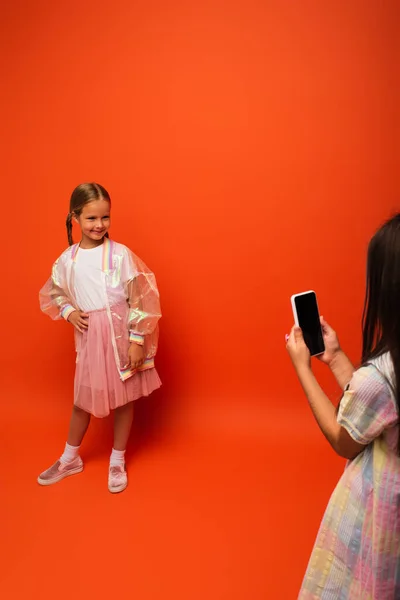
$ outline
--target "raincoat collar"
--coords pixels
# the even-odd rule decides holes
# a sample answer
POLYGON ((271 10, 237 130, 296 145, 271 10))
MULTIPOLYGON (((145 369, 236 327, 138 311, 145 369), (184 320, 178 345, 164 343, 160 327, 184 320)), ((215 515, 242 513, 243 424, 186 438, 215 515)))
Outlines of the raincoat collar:
MULTIPOLYGON (((112 270, 112 256, 113 242, 109 238, 105 238, 102 245, 103 249, 102 264, 102 270, 107 273, 112 270)), ((71 255, 73 262, 76 262, 76 259, 80 245, 80 243, 77 243, 72 246, 71 255)))

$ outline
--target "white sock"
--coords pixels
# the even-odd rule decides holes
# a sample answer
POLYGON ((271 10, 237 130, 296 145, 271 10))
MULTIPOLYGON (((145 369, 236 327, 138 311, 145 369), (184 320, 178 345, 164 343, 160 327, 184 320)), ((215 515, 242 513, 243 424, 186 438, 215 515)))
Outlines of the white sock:
POLYGON ((79 450, 80 446, 72 446, 67 443, 66 444, 64 452, 61 457, 60 460, 63 464, 67 464, 71 462, 77 458, 79 454, 79 450))
POLYGON ((113 447, 110 459, 110 466, 119 466, 124 467, 125 463, 125 450, 121 451, 119 450, 115 450, 113 447))

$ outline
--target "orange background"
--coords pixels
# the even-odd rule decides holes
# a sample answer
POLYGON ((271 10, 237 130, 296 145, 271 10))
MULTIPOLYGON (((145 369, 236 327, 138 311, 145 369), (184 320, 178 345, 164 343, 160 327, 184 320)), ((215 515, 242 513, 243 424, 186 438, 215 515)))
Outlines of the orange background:
MULTIPOLYGON (((398 134, 394 116, 398 106, 399 12, 397 0, 378 2, 249 0, 187 2, 181 1, 16 2, 3 7, 1 27, 2 193, 3 298, 1 457, 1 588, 7 598, 107 598, 112 593, 123 599, 291 600, 296 597, 323 511, 343 466, 320 435, 293 374, 284 347, 284 335, 291 326, 290 294, 311 288, 316 289, 323 314, 340 333, 342 343, 355 361, 358 357, 367 240, 381 220, 397 208, 398 134), (163 316, 158 367, 165 386, 149 400, 139 402, 129 462, 130 488, 121 497, 111 497, 106 490, 107 460, 112 441, 109 422, 94 422, 83 447, 86 474, 49 489, 40 489, 34 478, 62 452, 71 405, 74 362, 72 331, 65 323, 53 324, 38 311, 38 290, 49 275, 52 263, 66 246, 65 222, 70 192, 79 182, 97 180, 109 190, 113 200, 112 237, 132 248, 156 272, 162 297, 163 316)), ((326 373, 316 366, 329 394, 336 401, 339 392, 326 373)))

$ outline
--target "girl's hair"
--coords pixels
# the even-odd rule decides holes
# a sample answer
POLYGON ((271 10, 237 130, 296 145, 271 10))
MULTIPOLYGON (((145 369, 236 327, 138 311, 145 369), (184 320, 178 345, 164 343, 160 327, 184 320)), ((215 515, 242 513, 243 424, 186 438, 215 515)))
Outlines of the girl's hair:
MULTIPOLYGON (((362 363, 366 364, 373 359, 387 352, 390 353, 394 369, 394 380, 392 384, 398 409, 400 413, 400 212, 387 221, 377 232, 371 240, 368 249, 366 294, 363 315, 363 340, 362 363)), ((400 439, 399 441, 399 455, 400 453, 400 439)))
MULTIPOLYGON (((84 183, 77 186, 72 193, 70 201, 70 211, 66 220, 66 225, 69 245, 73 245, 72 228, 72 220, 74 216, 79 217, 85 205, 95 200, 99 200, 103 199, 111 203, 110 197, 107 191, 104 187, 97 183, 91 182, 93 183, 84 183)), ((108 233, 106 233, 106 237, 108 237, 108 233)))

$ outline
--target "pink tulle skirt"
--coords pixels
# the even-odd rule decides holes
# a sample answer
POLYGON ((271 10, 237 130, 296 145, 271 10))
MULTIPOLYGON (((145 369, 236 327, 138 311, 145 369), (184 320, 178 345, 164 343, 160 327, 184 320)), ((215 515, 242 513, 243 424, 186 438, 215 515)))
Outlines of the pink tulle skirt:
POLYGON ((111 411, 141 397, 149 395, 161 386, 161 381, 155 368, 137 373, 124 382, 120 379, 114 354, 111 335, 111 326, 105 309, 89 312, 88 329, 81 336, 77 358, 74 386, 74 402, 76 406, 93 415, 100 418, 108 416, 111 411))

